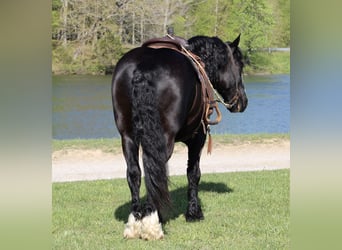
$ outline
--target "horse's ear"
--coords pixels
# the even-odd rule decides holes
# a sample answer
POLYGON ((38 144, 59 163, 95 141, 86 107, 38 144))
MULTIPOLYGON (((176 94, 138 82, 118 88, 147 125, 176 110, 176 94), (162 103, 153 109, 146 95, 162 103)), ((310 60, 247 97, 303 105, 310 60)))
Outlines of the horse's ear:
POLYGON ((230 45, 231 48, 237 48, 239 44, 240 40, 241 32, 238 36, 230 45))

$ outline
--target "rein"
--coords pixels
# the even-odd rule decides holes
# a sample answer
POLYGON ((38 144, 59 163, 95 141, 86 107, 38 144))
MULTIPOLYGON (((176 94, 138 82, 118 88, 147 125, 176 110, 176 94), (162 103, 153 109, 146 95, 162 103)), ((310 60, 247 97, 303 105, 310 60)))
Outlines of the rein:
POLYGON ((239 98, 239 94, 238 90, 232 99, 230 103, 226 103, 221 96, 216 90, 216 89, 213 88, 216 98, 217 97, 216 101, 221 103, 222 104, 227 108, 229 109, 236 105, 237 102, 239 98))
POLYGON ((182 46, 182 49, 188 57, 190 57, 197 67, 200 72, 200 76, 202 77, 201 82, 205 82, 205 90, 207 99, 205 102, 205 112, 204 119, 206 124, 209 125, 215 125, 219 123, 222 119, 222 115, 219 109, 217 104, 217 100, 214 99, 214 95, 218 94, 214 88, 212 84, 205 71, 203 62, 201 60, 198 56, 195 57, 193 53, 190 52, 182 46), (215 120, 210 120, 210 116, 213 112, 213 110, 215 110, 217 114, 217 116, 215 120))

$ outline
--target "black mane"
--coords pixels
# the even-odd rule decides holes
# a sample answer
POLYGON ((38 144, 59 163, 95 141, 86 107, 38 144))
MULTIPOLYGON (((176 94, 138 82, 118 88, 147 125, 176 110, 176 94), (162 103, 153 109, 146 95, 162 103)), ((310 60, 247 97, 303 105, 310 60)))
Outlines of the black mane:
POLYGON ((216 37, 196 36, 188 39, 189 46, 189 50, 200 57, 205 64, 205 68, 207 72, 209 78, 214 85, 218 80, 218 76, 217 72, 222 68, 226 66, 229 60, 228 56, 229 54, 228 47, 223 41, 216 37))

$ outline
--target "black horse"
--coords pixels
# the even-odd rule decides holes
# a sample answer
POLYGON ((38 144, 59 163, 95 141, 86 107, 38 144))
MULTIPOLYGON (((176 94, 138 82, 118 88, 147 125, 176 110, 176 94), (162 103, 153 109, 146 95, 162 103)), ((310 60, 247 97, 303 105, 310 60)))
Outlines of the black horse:
MULTIPOLYGON (((124 237, 128 238, 159 239, 163 237, 163 232, 159 219, 162 219, 165 208, 170 208, 170 200, 168 188, 167 163, 172 154, 175 142, 180 141, 186 144, 188 148, 188 165, 187 169, 188 187, 188 205, 185 217, 188 222, 204 219, 198 197, 198 186, 201 174, 199 164, 202 149, 205 143, 207 131, 203 118, 203 93, 199 90, 201 85, 198 74, 192 61, 185 55, 173 49, 163 48, 157 49, 143 46, 131 50, 122 57, 117 64, 112 78, 112 97, 115 121, 121 136, 123 153, 127 164, 127 179, 131 194, 131 211, 124 232, 124 237), (141 182, 141 169, 139 165, 139 149, 140 145, 142 149, 142 157, 147 194, 146 204, 141 204, 139 193, 141 182)), ((233 41, 225 43, 216 37, 197 36, 188 40, 188 50, 200 57, 205 66, 205 70, 213 86, 220 95, 230 112, 243 112, 247 106, 247 98, 242 80, 242 71, 243 67, 242 54, 238 46, 240 40, 240 36, 233 41)))

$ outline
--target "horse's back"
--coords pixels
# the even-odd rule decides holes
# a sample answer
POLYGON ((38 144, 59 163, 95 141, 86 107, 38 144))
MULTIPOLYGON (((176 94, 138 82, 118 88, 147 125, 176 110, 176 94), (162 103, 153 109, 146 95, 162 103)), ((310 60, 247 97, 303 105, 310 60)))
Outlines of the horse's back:
POLYGON ((158 109, 160 114, 161 123, 165 131, 175 135, 175 136, 186 122, 187 116, 195 98, 196 84, 199 85, 197 74, 190 60, 180 53, 170 49, 155 49, 144 47, 140 47, 127 52, 119 61, 114 72, 112 86, 113 103, 115 116, 119 131, 131 130, 132 104, 132 96, 133 80, 138 71, 146 79, 148 84, 153 87, 158 109))

